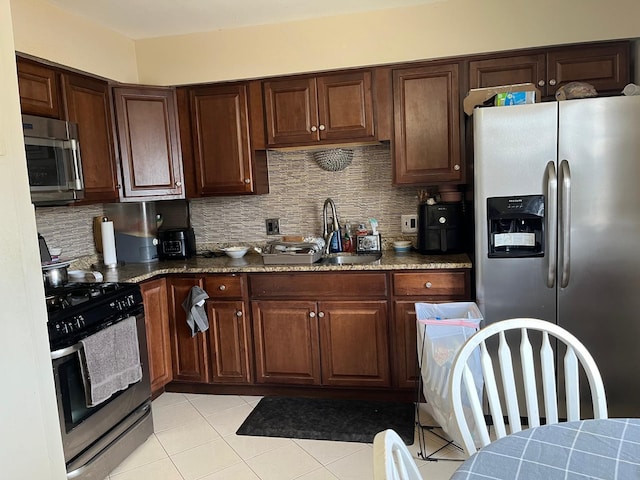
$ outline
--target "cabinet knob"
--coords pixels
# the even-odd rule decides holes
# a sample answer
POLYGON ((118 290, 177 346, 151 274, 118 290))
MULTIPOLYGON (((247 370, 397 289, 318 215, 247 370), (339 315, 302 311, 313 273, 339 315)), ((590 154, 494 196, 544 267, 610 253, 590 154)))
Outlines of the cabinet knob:
POLYGON ((557 82, 556 81, 555 79, 550 79, 549 81, 549 85, 554 86, 555 86, 557 82))
POLYGON ((539 80, 538 82, 538 86, 543 87, 545 85, 545 81, 543 80, 539 80))
POLYGON ((244 181, 245 184, 250 184, 251 182, 252 181, 248 178, 245 178, 244 181))
POLYGON ((455 166, 453 167, 455 171, 459 171, 460 170, 460 166, 459 164, 455 164, 457 165, 453 165, 455 166))
POLYGON ((316 126, 312 126, 311 129, 312 132, 316 132, 317 131, 317 127, 316 126))
POLYGON ((243 312, 241 311, 236 311, 236 315, 237 317, 241 317, 243 316, 243 312))
POLYGON ((318 313, 318 317, 321 318, 323 318, 325 316, 324 311, 323 313, 322 311, 318 313))
POLYGON ((119 184, 117 184, 116 187, 118 190, 122 189, 122 186, 119 184))
POLYGON ((313 312, 313 311, 309 313, 310 318, 315 318, 316 315, 315 312, 313 312))
POLYGON ((226 289, 226 285, 223 284, 218 287, 220 291, 225 291, 226 289))
POLYGON ((324 131, 326 127, 324 127, 326 126, 321 124, 319 127, 320 132, 321 131, 324 131))
POLYGON ((432 283, 430 282, 426 282, 425 285, 425 287, 429 289, 432 288, 432 283))
POLYGON ((178 181, 174 184, 178 187, 182 186, 182 182, 180 181, 178 181))

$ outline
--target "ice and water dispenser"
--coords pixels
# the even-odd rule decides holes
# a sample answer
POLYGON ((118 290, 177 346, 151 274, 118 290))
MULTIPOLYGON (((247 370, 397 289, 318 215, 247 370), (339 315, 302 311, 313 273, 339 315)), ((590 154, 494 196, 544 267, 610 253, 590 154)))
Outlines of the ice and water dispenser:
POLYGON ((544 224, 545 204, 544 195, 528 195, 526 196, 494 197, 487 198, 488 246, 488 257, 531 257, 544 256, 544 224))

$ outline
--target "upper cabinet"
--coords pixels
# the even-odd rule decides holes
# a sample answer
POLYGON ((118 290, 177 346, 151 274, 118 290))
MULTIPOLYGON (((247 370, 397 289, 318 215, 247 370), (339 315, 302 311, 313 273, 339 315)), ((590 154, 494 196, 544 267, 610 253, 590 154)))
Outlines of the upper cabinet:
POLYGON ((184 198, 183 179, 178 128, 175 92, 174 88, 156 87, 121 86, 113 88, 122 181, 120 201, 157 200, 175 198, 184 198))
POLYGON ((85 198, 83 203, 116 201, 118 197, 118 182, 113 131, 113 126, 108 84, 104 81, 70 73, 62 73, 61 78, 65 112, 66 119, 78 124, 78 130, 85 188, 85 198))
POLYGON ((569 82, 576 81, 591 83, 599 93, 619 93, 630 80, 630 54, 628 42, 613 42, 611 43, 554 48, 543 50, 533 50, 508 54, 497 54, 469 62, 469 88, 479 88, 520 83, 533 83, 537 85, 543 97, 553 97, 558 88, 569 82))
POLYGON ((308 145, 320 142, 327 143, 375 140, 374 114, 371 71, 363 70, 309 77, 309 76, 267 80, 263 83, 268 146, 285 146, 308 145))
POLYGON ((394 124, 393 159, 393 184, 398 185, 426 185, 451 182, 464 182, 464 169, 462 163, 460 139, 460 101, 457 63, 439 64, 393 69, 393 102, 394 124))
POLYGON ((187 188, 187 196, 191 198, 216 195, 259 194, 268 193, 269 187, 264 137, 263 108, 261 86, 259 81, 188 87, 179 88, 177 92, 182 144, 185 180, 187 188))
POLYGON ((23 114, 38 115, 56 118, 61 118, 59 95, 58 72, 53 68, 24 59, 18 57, 17 62, 17 72, 21 109, 23 114))

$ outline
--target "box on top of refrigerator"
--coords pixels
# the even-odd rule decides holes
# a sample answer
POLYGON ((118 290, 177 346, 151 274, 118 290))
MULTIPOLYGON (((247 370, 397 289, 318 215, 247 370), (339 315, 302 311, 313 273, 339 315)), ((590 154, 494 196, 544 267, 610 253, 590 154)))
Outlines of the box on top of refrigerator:
POLYGON ((497 105, 510 105, 540 102, 541 96, 539 89, 532 83, 524 83, 522 84, 516 84, 483 88, 471 89, 463 101, 464 110, 467 115, 472 116, 474 107, 484 105, 488 106, 497 105), (516 103, 504 103, 505 101, 516 103), (512 96, 507 98, 508 94, 512 96), (495 103, 498 101, 503 103, 495 103), (504 100, 497 100, 501 98, 504 100))

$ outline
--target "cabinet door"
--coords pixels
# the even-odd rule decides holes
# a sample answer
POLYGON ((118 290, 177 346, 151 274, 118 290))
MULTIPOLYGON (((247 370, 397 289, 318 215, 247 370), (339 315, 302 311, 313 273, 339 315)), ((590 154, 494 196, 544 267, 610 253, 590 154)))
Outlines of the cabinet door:
POLYGON ((316 143, 319 139, 317 95, 316 90, 316 83, 314 78, 302 78, 265 81, 263 85, 264 91, 267 134, 267 143, 271 145, 316 143))
POLYGON ((246 85, 217 86, 199 88, 190 90, 190 103, 192 132, 196 170, 196 184, 199 195, 252 193, 253 188, 251 154, 249 138, 248 107, 246 85))
POLYGON ((469 89, 525 83, 534 83, 543 93, 546 82, 545 54, 539 54, 521 55, 470 61, 469 64, 469 89))
POLYGON ((109 97, 108 84, 102 81, 69 73, 63 73, 61 77, 63 88, 66 119, 78 124, 78 129, 85 190, 85 198, 83 202, 110 202, 118 199, 118 183, 114 148, 113 127, 109 97))
POLYGON ((252 319, 255 354, 256 383, 319 385, 321 381, 320 374, 320 358, 318 334, 318 327, 315 302, 295 301, 253 301, 252 306, 252 319))
POLYGON ((143 299, 150 371, 152 394, 162 390, 164 386, 172 380, 172 369, 170 335, 166 281, 163 277, 163 279, 147 281, 140 284, 143 299))
POLYGON ((577 81, 586 82, 594 86, 598 92, 614 92, 618 93, 631 81, 629 67, 629 42, 622 42, 602 45, 584 46, 562 49, 552 49, 547 56, 547 95, 554 95, 557 89, 568 82, 577 81))
POLYGON ((372 91, 372 72, 366 71, 322 76, 317 78, 319 121, 320 140, 347 140, 351 139, 370 140, 375 139, 372 91))
POLYGON ((210 348, 211 382, 216 383, 250 383, 250 362, 249 327, 243 301, 208 301, 207 303, 207 311, 210 325, 209 336, 210 348))
POLYGON ((121 200, 152 200, 184 197, 182 185, 182 171, 177 124, 177 115, 174 91, 169 88, 160 88, 118 87, 113 89, 114 95, 122 179, 121 200))
POLYGON ((56 71, 49 67, 30 62, 21 58, 17 58, 17 71, 20 102, 22 114, 40 115, 55 118, 60 118, 61 114, 60 109, 58 75, 56 71))
POLYGON ((394 70, 393 75, 394 97, 394 134, 393 161, 394 165, 393 180, 395 185, 405 185, 418 184, 425 185, 446 182, 462 182, 464 170, 461 163, 460 130, 460 107, 457 63, 394 70))
POLYGON ((322 366, 322 385, 331 385, 384 387, 390 385, 388 345, 387 301, 371 301, 365 302, 344 301, 340 302, 319 302, 318 311, 322 366))
POLYGON ((186 319, 186 313, 182 306, 183 301, 187 298, 193 286, 203 287, 202 279, 196 278, 168 278, 168 288, 170 311, 170 327, 172 346, 173 376, 175 380, 183 380, 193 382, 208 382, 208 357, 207 333, 197 333, 193 336, 186 319))
POLYGON ((392 346, 394 350, 393 357, 395 361, 393 367, 394 386, 401 388, 415 388, 419 372, 417 361, 417 332, 416 323, 415 302, 403 301, 395 302, 394 315, 394 321, 392 331, 394 342, 392 346))

